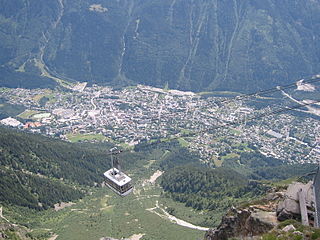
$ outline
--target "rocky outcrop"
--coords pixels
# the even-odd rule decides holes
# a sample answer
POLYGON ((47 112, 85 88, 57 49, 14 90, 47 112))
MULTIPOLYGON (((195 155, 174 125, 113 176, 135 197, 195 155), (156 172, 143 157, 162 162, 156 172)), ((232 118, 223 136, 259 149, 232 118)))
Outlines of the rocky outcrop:
POLYGON ((276 210, 278 220, 283 221, 289 219, 301 220, 301 214, 300 210, 298 192, 302 190, 305 194, 305 203, 308 210, 308 214, 311 218, 313 215, 313 208, 314 197, 312 189, 312 182, 305 184, 298 182, 296 182, 289 185, 287 190, 285 193, 283 198, 279 203, 276 210))
MULTIPOLYGON (((243 209, 232 208, 222 219, 222 221, 216 229, 210 229, 205 236, 205 240, 226 240, 233 237, 237 238, 246 239, 246 237, 251 237, 261 235, 269 231, 279 224, 279 222, 289 219, 301 220, 301 215, 299 201, 299 193, 303 192, 303 199, 309 220, 312 226, 314 211, 314 196, 312 186, 312 181, 306 184, 298 182, 291 183, 285 192, 279 192, 274 189, 267 194, 265 198, 261 200, 261 204, 257 205, 251 205, 250 207, 243 209)), ((294 225, 287 225, 281 232, 291 232, 295 230, 294 225)))
POLYGON ((228 215, 224 216, 220 225, 216 229, 212 229, 207 232, 205 236, 205 240, 226 240, 232 237, 249 237, 253 236, 260 235, 267 232, 273 228, 277 223, 275 212, 267 212, 253 207, 249 207, 251 208, 239 210, 232 208, 228 215))
POLYGON ((3 239, 17 239, 26 240, 30 240, 32 239, 28 236, 28 232, 30 232, 30 229, 25 228, 25 227, 14 224, 8 223, 0 223, 0 240, 3 239))

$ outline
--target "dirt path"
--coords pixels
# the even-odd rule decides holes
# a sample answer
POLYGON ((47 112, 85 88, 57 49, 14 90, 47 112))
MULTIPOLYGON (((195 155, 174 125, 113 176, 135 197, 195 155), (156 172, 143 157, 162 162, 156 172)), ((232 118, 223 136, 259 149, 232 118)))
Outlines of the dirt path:
POLYGON ((154 183, 157 179, 158 178, 165 172, 158 170, 150 177, 149 181, 150 183, 154 183))
POLYGON ((47 240, 56 240, 58 236, 59 235, 54 234, 56 235, 54 235, 47 240))
POLYGON ((67 207, 69 207, 75 204, 76 203, 71 202, 65 203, 66 202, 62 202, 60 203, 54 204, 54 207, 55 211, 58 211, 63 209, 67 207))
POLYGON ((4 208, 0 207, 0 218, 1 218, 8 222, 9 223, 11 222, 3 216, 3 209, 4 208))
POLYGON ((129 239, 130 240, 139 240, 146 234, 136 234, 132 235, 129 239))
POLYGON ((156 207, 148 209, 145 210, 147 210, 153 213, 154 213, 162 218, 168 219, 172 222, 181 226, 185 227, 202 231, 206 231, 210 229, 208 228, 207 228, 199 226, 194 225, 183 220, 179 219, 178 218, 174 216, 169 214, 166 210, 160 207, 158 201, 156 201, 156 207), (154 210, 159 209, 164 213, 162 214, 154 210))

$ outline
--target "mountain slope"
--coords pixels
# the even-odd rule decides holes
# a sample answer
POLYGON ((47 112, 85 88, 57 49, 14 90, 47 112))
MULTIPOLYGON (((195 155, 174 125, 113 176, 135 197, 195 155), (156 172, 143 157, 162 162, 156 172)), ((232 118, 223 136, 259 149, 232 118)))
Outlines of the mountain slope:
POLYGON ((22 81, 16 81, 12 74, 19 74, 23 76, 38 76, 36 82, 39 86, 50 85, 48 78, 39 77, 41 73, 47 77, 51 75, 61 79, 84 81, 106 84, 123 85, 140 83, 163 87, 168 81, 169 87, 196 91, 207 90, 233 90, 250 91, 289 82, 307 75, 319 72, 319 43, 320 1, 306 0, 260 1, 238 0, 230 1, 202 0, 198 1, 168 0, 159 1, 127 0, 123 1, 109 0, 92 1, 58 0, 5 0, 0 2, 0 71, 8 74, 1 74, 0 85, 11 86, 28 85, 22 81))
POLYGON ((102 172, 109 167, 109 163, 104 157, 104 150, 91 149, 49 138, 38 135, 30 134, 0 127, 0 192, 0 203, 29 207, 35 209, 46 209, 53 206, 55 203, 63 201, 67 202, 84 196, 82 189, 86 186, 92 186, 97 182, 102 182, 102 172))

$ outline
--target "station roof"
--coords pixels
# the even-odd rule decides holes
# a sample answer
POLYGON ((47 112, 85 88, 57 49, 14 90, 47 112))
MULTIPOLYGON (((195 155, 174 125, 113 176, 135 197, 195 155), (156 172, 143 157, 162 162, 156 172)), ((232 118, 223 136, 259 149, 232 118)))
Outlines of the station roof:
POLYGON ((130 182, 131 180, 131 178, 124 173, 122 172, 119 173, 119 170, 116 168, 114 168, 114 170, 116 174, 113 174, 113 170, 112 168, 110 169, 104 173, 104 176, 119 186, 122 186, 130 182))

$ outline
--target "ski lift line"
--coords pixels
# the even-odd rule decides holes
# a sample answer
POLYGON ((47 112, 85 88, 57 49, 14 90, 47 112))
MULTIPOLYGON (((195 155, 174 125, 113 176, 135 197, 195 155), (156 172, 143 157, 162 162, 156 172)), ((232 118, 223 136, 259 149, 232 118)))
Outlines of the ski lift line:
MULTIPOLYGON (((240 100, 245 99, 256 96, 259 96, 263 94, 273 93, 279 91, 288 89, 296 86, 297 83, 296 82, 291 84, 280 86, 279 86, 272 88, 255 92, 254 93, 239 95, 234 97, 230 99, 226 99, 219 101, 214 102, 216 103, 222 103, 231 102, 235 100, 240 100)), ((303 81, 301 84, 301 85, 313 83, 320 82, 320 78, 317 78, 315 79, 312 78, 308 80, 303 80, 303 81)))
MULTIPOLYGON (((255 120, 257 120, 267 116, 269 116, 285 112, 290 111, 304 107, 318 103, 320 103, 320 99, 318 99, 311 103, 308 103, 296 105, 288 107, 284 107, 274 111, 266 113, 261 114, 257 116, 250 118, 247 119, 247 123, 249 123, 255 120)), ((213 130, 216 130, 236 125, 238 125, 238 124, 237 120, 233 122, 227 123, 223 123, 223 125, 219 125, 214 127, 199 131, 196 133, 192 133, 184 135, 184 137, 192 137, 196 135, 203 134, 213 130)), ((166 139, 160 142, 154 142, 147 145, 146 147, 148 147, 162 143, 169 142, 174 140, 178 140, 181 136, 177 136, 172 138, 166 139)), ((120 151, 123 152, 129 152, 133 150, 126 150, 124 151, 120 151)))
MULTIPOLYGON (((278 114, 284 112, 290 111, 301 108, 307 106, 312 105, 316 103, 320 103, 320 99, 310 103, 308 103, 296 105, 289 107, 284 107, 274 111, 266 113, 261 114, 257 116, 250 118, 247 119, 247 123, 264 117, 273 115, 278 114)), ((199 132, 188 135, 185 137, 190 137, 193 135, 201 133, 205 133, 209 131, 236 125, 239 123, 236 121, 233 122, 228 123, 224 123, 224 125, 215 126, 215 127, 200 131, 199 132)), ((180 138, 178 137, 174 137, 176 138, 172 138, 169 140, 174 140, 180 138)))
MULTIPOLYGON (((215 102, 216 103, 221 103, 230 102, 236 100, 240 100, 249 98, 255 96, 259 96, 263 94, 272 93, 279 91, 288 89, 296 86, 296 83, 292 83, 292 84, 282 86, 278 86, 274 88, 269 89, 255 92, 254 93, 239 95, 230 99, 227 99, 215 102)), ((305 80, 304 81, 301 85, 308 84, 312 83, 319 82, 320 80, 318 77, 317 79, 313 79, 305 80)))

